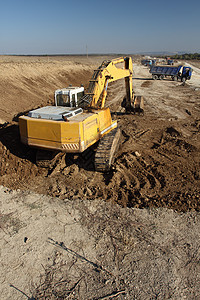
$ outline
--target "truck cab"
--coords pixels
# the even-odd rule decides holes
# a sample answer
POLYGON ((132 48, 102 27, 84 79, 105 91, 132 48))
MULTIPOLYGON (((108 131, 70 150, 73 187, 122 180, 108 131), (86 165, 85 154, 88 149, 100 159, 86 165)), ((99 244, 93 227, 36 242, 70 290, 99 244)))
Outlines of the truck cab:
POLYGON ((192 68, 188 67, 183 67, 182 76, 183 78, 184 76, 186 80, 189 80, 191 78, 192 72, 192 68))
POLYGON ((61 89, 56 90, 55 93, 55 105, 58 106, 74 107, 78 107, 80 100, 84 95, 84 87, 73 87, 69 86, 69 87, 61 89))

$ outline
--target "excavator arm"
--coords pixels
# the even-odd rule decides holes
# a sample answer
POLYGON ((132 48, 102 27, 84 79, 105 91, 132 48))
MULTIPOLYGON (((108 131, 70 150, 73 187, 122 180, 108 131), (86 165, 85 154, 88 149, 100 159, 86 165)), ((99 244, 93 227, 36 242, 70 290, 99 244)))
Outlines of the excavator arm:
POLYGON ((98 69, 94 71, 92 78, 89 83, 89 87, 87 92, 82 99, 81 106, 86 108, 102 109, 105 105, 105 100, 107 95, 107 91, 108 83, 124 78, 125 78, 126 96, 126 108, 131 110, 132 96, 132 76, 133 70, 132 61, 131 57, 124 57, 116 59, 109 61, 104 61, 98 69), (121 66, 122 62, 125 66, 121 66))

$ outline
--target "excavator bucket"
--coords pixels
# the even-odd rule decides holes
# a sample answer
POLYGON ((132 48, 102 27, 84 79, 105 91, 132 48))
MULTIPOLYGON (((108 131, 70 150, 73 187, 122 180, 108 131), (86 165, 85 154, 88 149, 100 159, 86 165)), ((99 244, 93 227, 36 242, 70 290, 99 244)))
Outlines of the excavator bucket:
POLYGON ((134 103, 133 105, 134 109, 134 113, 140 113, 138 114, 143 113, 144 113, 144 100, 143 96, 134 96, 134 103))
POLYGON ((128 103, 125 96, 121 104, 121 107, 125 108, 127 114, 128 113, 136 113, 140 114, 141 112, 143 115, 144 111, 144 101, 143 96, 141 96, 137 95, 136 97, 133 92, 132 100, 133 98, 133 103, 129 103, 131 102, 129 100, 128 103))

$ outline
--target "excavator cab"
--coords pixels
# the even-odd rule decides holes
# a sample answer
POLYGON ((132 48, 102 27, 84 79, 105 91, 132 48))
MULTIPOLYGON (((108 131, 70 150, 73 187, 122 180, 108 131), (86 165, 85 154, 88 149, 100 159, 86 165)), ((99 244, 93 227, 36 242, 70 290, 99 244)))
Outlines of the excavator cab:
POLYGON ((84 87, 75 87, 69 86, 69 87, 61 89, 56 90, 55 93, 55 105, 57 106, 74 107, 78 107, 80 100, 84 95, 84 87))

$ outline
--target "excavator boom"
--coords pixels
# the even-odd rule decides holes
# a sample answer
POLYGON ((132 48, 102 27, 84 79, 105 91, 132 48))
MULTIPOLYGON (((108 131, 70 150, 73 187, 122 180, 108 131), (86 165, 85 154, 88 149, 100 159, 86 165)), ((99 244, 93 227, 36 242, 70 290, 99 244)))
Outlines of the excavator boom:
POLYGON ((92 78, 89 83, 89 87, 87 92, 82 99, 81 107, 88 108, 93 108, 95 109, 104 108, 105 104, 105 100, 107 95, 107 91, 108 83, 124 78, 125 78, 126 96, 127 106, 131 106, 132 98, 132 76, 133 70, 131 57, 123 57, 115 59, 111 61, 104 61, 98 69, 94 71, 92 78))

